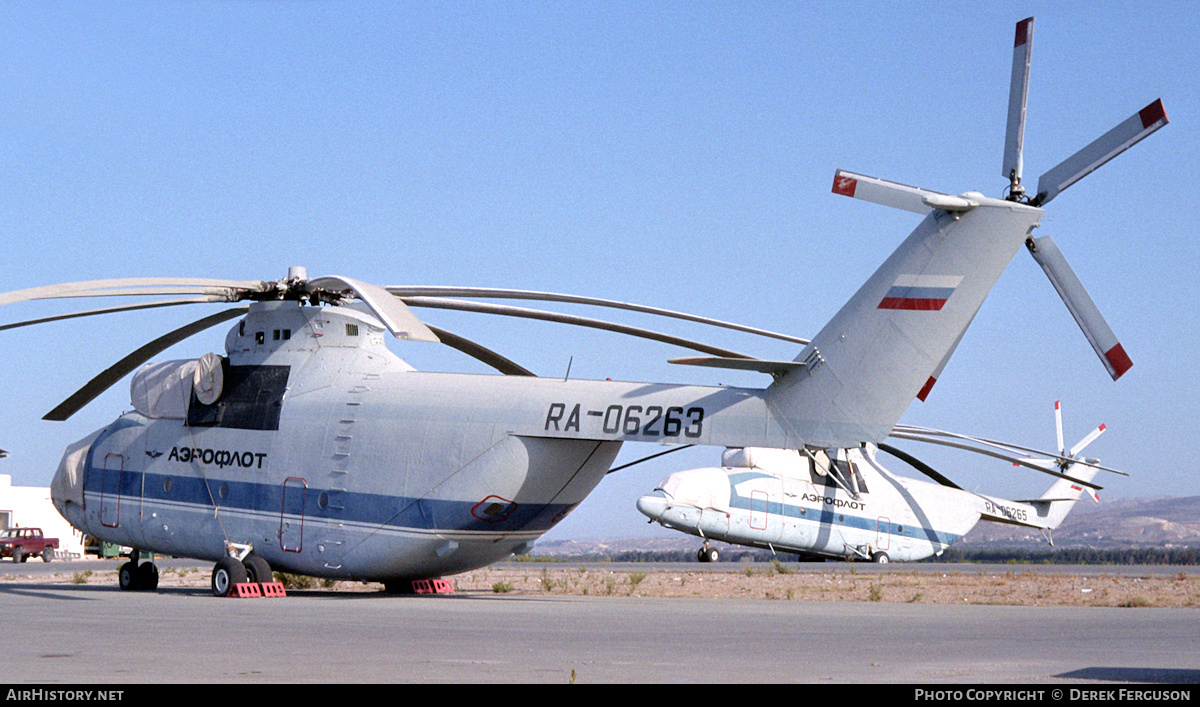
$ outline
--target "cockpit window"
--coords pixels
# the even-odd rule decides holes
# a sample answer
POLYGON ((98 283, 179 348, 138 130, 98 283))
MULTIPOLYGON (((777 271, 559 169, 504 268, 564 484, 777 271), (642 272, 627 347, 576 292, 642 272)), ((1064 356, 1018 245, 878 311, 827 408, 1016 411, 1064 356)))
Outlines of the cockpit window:
POLYGON ((194 394, 188 410, 188 426, 209 426, 255 430, 278 430, 283 395, 286 390, 290 366, 229 366, 224 371, 224 389, 220 398, 211 405, 204 405, 197 400, 194 394))

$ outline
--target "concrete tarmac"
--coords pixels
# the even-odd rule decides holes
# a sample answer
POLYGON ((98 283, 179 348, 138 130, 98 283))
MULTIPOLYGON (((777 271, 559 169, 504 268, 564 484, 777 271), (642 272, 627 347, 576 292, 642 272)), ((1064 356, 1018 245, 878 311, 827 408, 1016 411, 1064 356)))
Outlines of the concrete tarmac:
POLYGON ((1200 609, 956 606, 909 604, 502 595, 482 592, 437 596, 393 596, 364 592, 294 591, 279 599, 218 599, 202 588, 167 588, 151 593, 119 591, 115 586, 36 583, 12 577, 0 584, 4 669, 8 680, 38 684, 251 683, 797 683, 837 684, 1050 683, 1200 683, 1200 609))

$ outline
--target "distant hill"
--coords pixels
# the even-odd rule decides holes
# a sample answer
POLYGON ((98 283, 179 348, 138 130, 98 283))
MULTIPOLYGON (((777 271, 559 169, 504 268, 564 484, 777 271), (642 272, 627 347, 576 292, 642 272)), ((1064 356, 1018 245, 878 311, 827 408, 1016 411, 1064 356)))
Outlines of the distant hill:
MULTIPOLYGON (((1034 529, 982 521, 953 548, 964 550, 1011 548, 1042 550, 1073 548, 1107 549, 1200 547, 1200 497, 1170 497, 1105 500, 1097 504, 1084 497, 1061 526, 1053 532, 1053 549, 1041 532, 1034 529)), ((538 542, 531 554, 538 556, 616 555, 622 553, 651 553, 696 552, 702 541, 697 537, 681 534, 665 538, 637 538, 538 542)), ((722 543, 713 543, 719 548, 736 548, 722 543)))

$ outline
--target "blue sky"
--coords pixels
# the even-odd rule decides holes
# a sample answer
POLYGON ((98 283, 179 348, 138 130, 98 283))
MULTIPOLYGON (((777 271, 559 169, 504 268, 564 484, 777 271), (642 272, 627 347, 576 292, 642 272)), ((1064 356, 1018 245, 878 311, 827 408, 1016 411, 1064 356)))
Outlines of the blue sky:
MULTIPOLYGON (((0 5, 0 230, 5 241, 2 290, 105 277, 170 276, 276 279, 292 265, 387 285, 451 284, 551 290, 655 305, 805 336, 812 336, 917 223, 918 216, 830 194, 834 169, 843 168, 950 193, 975 190, 998 197, 1013 27, 1022 17, 1036 16, 1025 160, 1027 182, 1160 96, 1172 123, 1052 202, 1038 235, 1053 235, 1132 356, 1134 369, 1112 383, 1034 261, 1019 252, 926 403, 915 402, 903 421, 1046 447, 1054 446, 1053 402, 1062 399, 1068 444, 1102 421, 1109 429, 1087 452, 1133 476, 1108 478, 1103 497, 1200 495, 1191 442, 1200 416, 1193 370, 1198 340, 1196 205, 1200 13, 1188 2, 1078 3, 494 2, 8 2, 0 5)), ((63 448, 128 408, 127 387, 121 383, 67 423, 42 422, 41 416, 99 371, 150 338, 209 312, 202 308, 178 308, 5 331, 0 380, 0 447, 12 453, 0 466, 18 485, 47 485, 63 448)), ((496 349, 540 374, 638 380, 765 385, 763 376, 667 366, 681 352, 664 345, 542 324, 423 310, 425 319, 496 349)), ((671 470, 717 463, 720 449, 694 449, 612 475, 550 538, 667 534, 645 525, 633 502, 671 470)), ((968 488, 1017 497, 1039 492, 1049 480, 995 461, 910 447, 968 488)), ((735 334, 629 318, 624 319, 768 358, 794 357, 793 346, 735 334)), ((393 350, 421 369, 483 370, 436 345, 396 345, 393 350)), ((163 359, 221 351, 224 332, 218 329, 169 350, 163 359)), ((9 306, 0 323, 73 308, 59 301, 9 306)), ((628 444, 619 463, 659 450, 628 444)))

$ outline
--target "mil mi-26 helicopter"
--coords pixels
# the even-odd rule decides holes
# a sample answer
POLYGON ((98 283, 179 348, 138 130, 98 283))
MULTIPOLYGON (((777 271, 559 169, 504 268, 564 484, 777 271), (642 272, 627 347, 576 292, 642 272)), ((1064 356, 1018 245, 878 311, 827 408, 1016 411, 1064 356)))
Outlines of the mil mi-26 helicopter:
POLYGON ((705 540, 696 555, 700 562, 718 562, 720 555, 712 540, 820 559, 864 560, 879 563, 920 560, 939 554, 966 535, 980 520, 1040 529, 1049 536, 1084 494, 1099 500, 1090 482, 1100 470, 1123 473, 1099 466, 1097 460, 1080 458, 1080 452, 1106 429, 1102 424, 1069 450, 1062 446, 1061 408, 1055 403, 1059 450, 1053 457, 1028 456, 1036 451, 1009 444, 930 429, 898 425, 891 437, 952 446, 1051 472, 1059 477, 1039 498, 1014 501, 965 490, 923 462, 887 443, 868 443, 859 448, 786 450, 756 448, 726 449, 721 467, 691 469, 670 474, 650 493, 638 499, 637 508, 655 523, 705 540), (938 483, 895 475, 880 463, 879 451, 894 456, 938 483))
MULTIPOLYGON (((1061 409, 1055 402, 1058 452, 1031 457, 1028 448, 925 428, 897 425, 891 437, 944 445, 1012 461, 1059 477, 1044 494, 1033 500, 1013 501, 966 491, 918 459, 880 440, 863 444, 858 448, 824 449, 812 446, 799 449, 730 448, 722 456, 722 466, 674 472, 636 502, 639 511, 661 526, 705 539, 696 556, 703 562, 718 561, 720 552, 708 542, 713 540, 818 558, 862 559, 876 562, 913 561, 940 554, 982 520, 1039 528, 1049 536, 1085 492, 1098 501, 1092 480, 1101 469, 1096 460, 1078 458, 1080 451, 1106 429, 1102 424, 1068 451, 1063 444, 1061 409), (881 450, 934 479, 935 483, 898 476, 885 469, 877 457, 881 450)), ((1034 20, 1028 17, 1016 26, 1003 176, 1010 179, 1008 201, 1040 207, 1070 185, 1168 121, 1160 101, 1155 102, 1041 177, 1036 197, 1026 198, 1021 182, 1023 137, 1034 20)), ((1133 364, 1050 237, 1026 239, 1026 245, 1060 294, 1115 381, 1133 364)), ((836 173, 833 192, 931 215, 933 219, 955 218, 975 208, 977 193, 952 197, 841 171, 836 173)), ((940 311, 954 297, 961 276, 928 270, 883 278, 856 306, 885 310, 940 311)), ((940 372, 941 364, 916 396, 924 401, 940 372)), ((818 339, 850 328, 826 329, 818 339)))
MULTIPOLYGON (((548 293, 452 288, 383 287, 344 277, 309 278, 302 267, 275 281, 147 278, 69 283, 0 294, 0 304, 61 297, 170 297, 6 324, 4 328, 118 311, 196 303, 246 303, 213 314, 149 342, 100 374, 45 417, 62 421, 131 372, 132 410, 68 448, 52 482, 51 497, 63 517, 86 534, 135 549, 118 576, 123 590, 156 588, 157 570, 145 553, 213 560, 212 593, 225 596, 240 581, 266 581, 272 569, 320 577, 381 581, 389 591, 405 591, 411 582, 472 570, 523 551, 579 504, 604 477, 625 441, 787 449, 855 449, 885 441, 915 396, 922 398, 953 352, 991 288, 1040 220, 1046 203, 1082 174, 1167 121, 1157 102, 1132 127, 1128 122, 1064 164, 1032 200, 1021 192, 1019 145, 1008 199, 993 199, 974 192, 954 197, 839 172, 843 192, 925 211, 924 220, 814 339, 808 341, 661 309, 548 293), (681 363, 759 371, 774 377, 766 388, 754 388, 541 378, 491 350, 419 320, 409 307, 453 308, 569 322, 670 342, 707 354, 681 363), (794 361, 770 361, 644 330, 543 311, 470 301, 463 297, 587 303, 683 318, 788 339, 803 347, 794 361), (402 340, 444 343, 485 361, 504 376, 416 371, 384 345, 387 333, 402 340), (235 317, 221 356, 146 363, 175 343, 235 317)), ((1067 286, 1062 295, 1074 309, 1087 294, 1067 286)), ((1051 276, 1066 265, 1056 256, 1043 262, 1051 276)), ((1129 362, 1104 343, 1118 371, 1129 362)))

